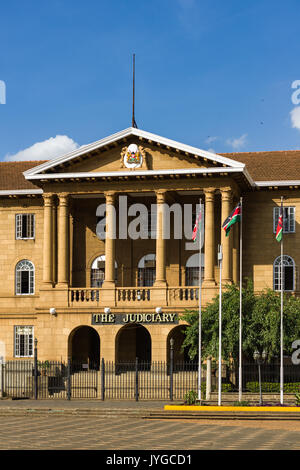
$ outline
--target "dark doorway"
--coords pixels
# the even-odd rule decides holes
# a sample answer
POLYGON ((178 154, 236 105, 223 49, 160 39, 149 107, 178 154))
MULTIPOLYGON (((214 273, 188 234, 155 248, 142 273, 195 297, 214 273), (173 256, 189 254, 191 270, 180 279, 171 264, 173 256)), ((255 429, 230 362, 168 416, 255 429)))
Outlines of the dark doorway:
POLYGON ((173 357, 174 359, 174 370, 181 370, 182 368, 187 369, 194 369, 194 365, 198 363, 198 355, 192 360, 188 353, 189 349, 188 347, 184 348, 182 347, 185 337, 184 330, 188 327, 185 325, 179 325, 172 329, 169 334, 167 338, 167 359, 168 365, 170 362, 170 343, 171 337, 174 341, 173 357))
POLYGON ((81 326, 72 331, 69 338, 69 356, 73 363, 82 364, 88 364, 89 368, 98 369, 100 362, 100 338, 96 330, 88 326, 81 326))
POLYGON ((151 338, 150 334, 146 328, 139 324, 133 323, 121 328, 117 336, 116 341, 116 363, 125 362, 135 362, 136 358, 138 358, 139 362, 144 362, 151 363, 151 338))

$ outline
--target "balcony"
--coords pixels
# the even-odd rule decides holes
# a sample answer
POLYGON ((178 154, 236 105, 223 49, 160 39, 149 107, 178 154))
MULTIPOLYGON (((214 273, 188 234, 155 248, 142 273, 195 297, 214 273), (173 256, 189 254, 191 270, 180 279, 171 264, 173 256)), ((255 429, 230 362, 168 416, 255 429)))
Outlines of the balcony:
POLYGON ((150 307, 157 304, 157 301, 160 300, 160 306, 182 307, 186 308, 193 307, 197 307, 199 302, 199 289, 197 286, 193 287, 187 287, 179 286, 177 287, 158 288, 152 287, 119 287, 110 290, 101 288, 89 288, 83 287, 73 288, 69 288, 68 297, 68 305, 71 307, 81 307, 87 306, 102 307, 108 304, 108 294, 115 307, 124 307, 128 305, 150 307))

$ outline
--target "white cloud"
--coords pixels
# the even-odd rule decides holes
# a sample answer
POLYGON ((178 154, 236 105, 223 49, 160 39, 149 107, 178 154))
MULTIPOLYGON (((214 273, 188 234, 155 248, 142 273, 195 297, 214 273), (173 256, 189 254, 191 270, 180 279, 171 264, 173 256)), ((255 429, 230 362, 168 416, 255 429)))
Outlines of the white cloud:
POLYGON ((218 137, 216 136, 208 136, 206 140, 205 139, 205 143, 210 144, 216 141, 217 139, 218 141, 218 137))
POLYGON ((300 106, 296 107, 290 112, 292 127, 300 130, 300 106))
POLYGON ((234 138, 228 139, 226 140, 226 144, 231 146, 234 150, 238 150, 245 146, 247 138, 247 134, 243 134, 242 136, 238 138, 234 138))
POLYGON ((38 142, 29 147, 14 154, 6 154, 3 161, 18 161, 41 160, 47 160, 55 158, 70 152, 78 148, 79 146, 78 144, 66 135, 57 135, 56 137, 52 137, 42 142, 38 142))

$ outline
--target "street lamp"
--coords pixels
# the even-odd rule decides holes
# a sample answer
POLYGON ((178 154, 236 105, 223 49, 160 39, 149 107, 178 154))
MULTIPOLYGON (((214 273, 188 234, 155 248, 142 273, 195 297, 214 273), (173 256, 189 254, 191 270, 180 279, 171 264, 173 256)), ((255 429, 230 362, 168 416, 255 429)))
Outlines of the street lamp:
POLYGON ((265 350, 261 353, 257 350, 256 350, 253 355, 253 357, 256 362, 258 366, 259 384, 259 392, 260 396, 259 403, 260 407, 263 404, 262 397, 261 375, 261 363, 262 365, 265 361, 267 357, 267 354, 265 350))

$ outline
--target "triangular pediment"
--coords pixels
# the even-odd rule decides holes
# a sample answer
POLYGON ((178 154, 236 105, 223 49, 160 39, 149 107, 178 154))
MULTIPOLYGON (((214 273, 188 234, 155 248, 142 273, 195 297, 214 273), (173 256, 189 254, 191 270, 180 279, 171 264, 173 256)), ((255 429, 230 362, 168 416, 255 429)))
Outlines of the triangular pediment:
POLYGON ((193 147, 134 128, 130 128, 96 142, 79 148, 68 154, 57 158, 24 172, 26 179, 43 177, 50 175, 75 174, 79 176, 89 174, 93 175, 123 172, 153 172, 176 171, 208 169, 216 168, 239 169, 243 168, 244 164, 210 152, 193 147))

